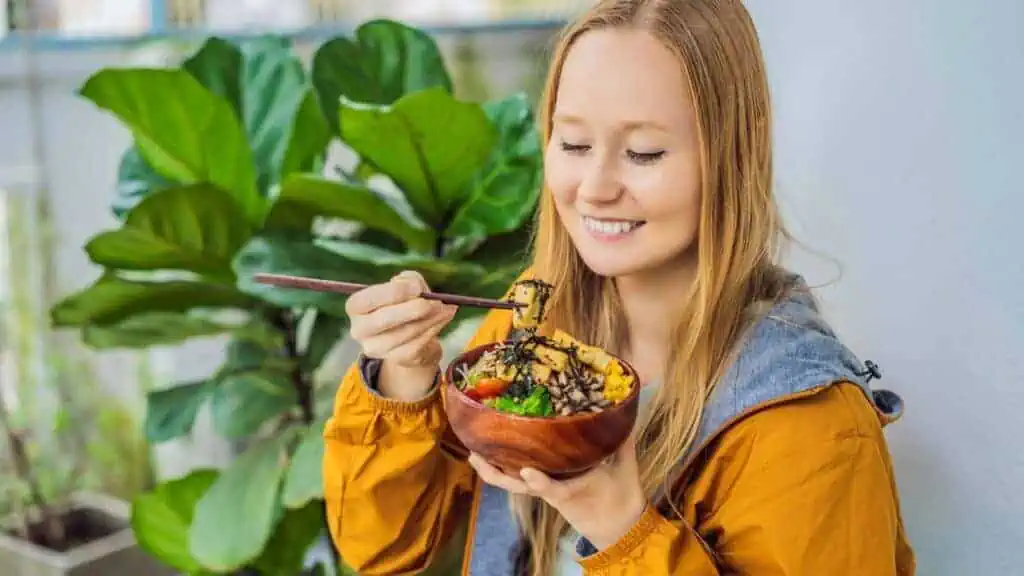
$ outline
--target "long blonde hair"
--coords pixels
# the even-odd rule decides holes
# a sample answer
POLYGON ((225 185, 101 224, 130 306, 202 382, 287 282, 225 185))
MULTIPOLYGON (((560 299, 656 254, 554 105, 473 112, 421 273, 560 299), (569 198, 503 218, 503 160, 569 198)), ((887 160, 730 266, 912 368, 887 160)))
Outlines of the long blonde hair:
MULTIPOLYGON (((688 303, 678 322, 665 379, 647 419, 639 423, 638 452, 642 484, 649 497, 662 489, 694 441, 707 399, 742 334, 764 304, 778 299, 785 290, 785 274, 776 264, 782 242, 788 237, 780 220, 772 189, 771 111, 768 86, 759 41, 752 20, 739 0, 602 0, 563 32, 555 51, 540 112, 544 145, 548 143, 562 65, 569 49, 580 36, 591 30, 629 27, 646 29, 678 56, 695 107, 700 142, 701 196, 700 219, 695 251, 697 274, 692 286, 680 286, 680 296, 688 303)), ((614 281, 593 274, 580 258, 558 216, 550 191, 543 191, 533 245, 533 272, 555 286, 549 302, 549 324, 611 350, 622 350, 627 333, 614 281)), ((511 506, 529 547, 533 575, 553 574, 558 539, 568 525, 553 508, 533 497, 512 495, 511 506)))

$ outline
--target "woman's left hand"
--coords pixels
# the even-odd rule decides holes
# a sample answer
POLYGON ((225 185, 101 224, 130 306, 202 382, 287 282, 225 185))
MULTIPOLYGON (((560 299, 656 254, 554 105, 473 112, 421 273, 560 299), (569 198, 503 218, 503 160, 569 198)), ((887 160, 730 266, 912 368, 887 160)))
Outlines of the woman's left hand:
POLYGON ((527 494, 541 498, 559 511, 572 527, 600 550, 611 546, 628 533, 640 518, 646 508, 646 498, 641 487, 634 440, 632 435, 618 452, 595 468, 578 477, 563 481, 553 480, 538 470, 526 468, 521 471, 521 478, 505 474, 485 461, 476 452, 470 455, 469 462, 484 481, 513 493, 527 494))

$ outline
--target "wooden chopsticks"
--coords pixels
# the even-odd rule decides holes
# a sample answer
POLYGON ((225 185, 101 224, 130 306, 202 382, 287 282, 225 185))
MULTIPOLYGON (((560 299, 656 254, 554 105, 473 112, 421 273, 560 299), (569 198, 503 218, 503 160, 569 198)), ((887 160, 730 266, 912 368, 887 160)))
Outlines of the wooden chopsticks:
MULTIPOLYGON (((255 282, 282 287, 304 289, 343 294, 352 294, 368 286, 364 284, 349 282, 327 280, 291 275, 264 273, 258 273, 254 275, 255 282)), ((430 300, 435 300, 454 305, 493 309, 515 309, 522 305, 509 301, 435 292, 424 292, 420 297, 430 300)))

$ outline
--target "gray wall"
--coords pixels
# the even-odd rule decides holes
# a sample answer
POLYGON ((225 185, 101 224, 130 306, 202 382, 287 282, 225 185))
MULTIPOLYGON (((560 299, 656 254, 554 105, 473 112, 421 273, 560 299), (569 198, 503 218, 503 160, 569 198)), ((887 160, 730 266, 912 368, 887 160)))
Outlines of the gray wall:
MULTIPOLYGON (((778 187, 792 227, 802 241, 840 262, 843 278, 823 292, 835 324, 860 355, 877 361, 885 374, 879 385, 899 391, 906 402, 906 416, 888 429, 910 536, 920 556, 920 574, 950 576, 1019 574, 1024 568, 1024 453, 1022 449, 1024 396, 1024 229, 1019 222, 1024 206, 1018 172, 1024 158, 1019 138, 1024 132, 1024 25, 1024 5, 1018 0, 953 1, 831 0, 747 0, 759 26, 770 69, 777 115, 778 187)), ((793 254, 813 282, 827 283, 837 275, 835 264, 798 249, 793 254)))
MULTIPOLYGON (((1024 132, 1024 51, 1021 46, 1022 4, 1013 0, 924 2, 809 0, 748 0, 760 27, 769 62, 777 114, 778 190, 793 231, 810 247, 835 259, 842 267, 842 278, 821 292, 836 327, 862 357, 877 360, 885 374, 880 384, 904 395, 907 415, 889 429, 907 522, 923 575, 1011 574, 1024 560, 1024 494, 1024 452, 1014 442, 1024 434, 1019 415, 1024 411, 1024 263, 1017 252, 1024 244, 1019 215, 1024 209, 1015 181, 1023 156, 1016 138, 1024 132)), ((115 49, 43 54, 43 163, 37 167, 30 153, 33 134, 24 87, 10 82, 24 64, 19 55, 0 52, 0 173, 16 180, 38 168, 50 176, 61 243, 57 259, 62 290, 79 288, 96 276, 78 247, 98 230, 113 223, 106 209, 117 159, 128 137, 114 121, 71 94, 85 76, 101 66, 124 64, 139 53, 115 49)), ((498 94, 506 93, 530 74, 520 50, 543 44, 538 38, 487 39, 486 71, 498 94)), ((219 359, 216 341, 154 354, 162 383, 206 375, 219 359)), ((172 476, 197 462, 223 462, 227 453, 205 433, 196 441, 161 448, 163 474, 172 476)), ((839 272, 832 262, 798 248, 792 258, 812 283, 827 283, 839 272)), ((134 372, 120 364, 121 357, 103 356, 105 379, 131 397, 134 372)))

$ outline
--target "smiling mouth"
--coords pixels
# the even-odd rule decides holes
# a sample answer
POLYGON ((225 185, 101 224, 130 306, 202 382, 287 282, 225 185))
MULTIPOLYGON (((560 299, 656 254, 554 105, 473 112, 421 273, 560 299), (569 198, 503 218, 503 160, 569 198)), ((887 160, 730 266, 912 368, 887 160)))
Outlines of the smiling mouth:
POLYGON ((602 235, 623 235, 631 232, 644 225, 647 221, 639 220, 620 220, 600 219, 584 216, 582 219, 585 228, 591 232, 602 235))

